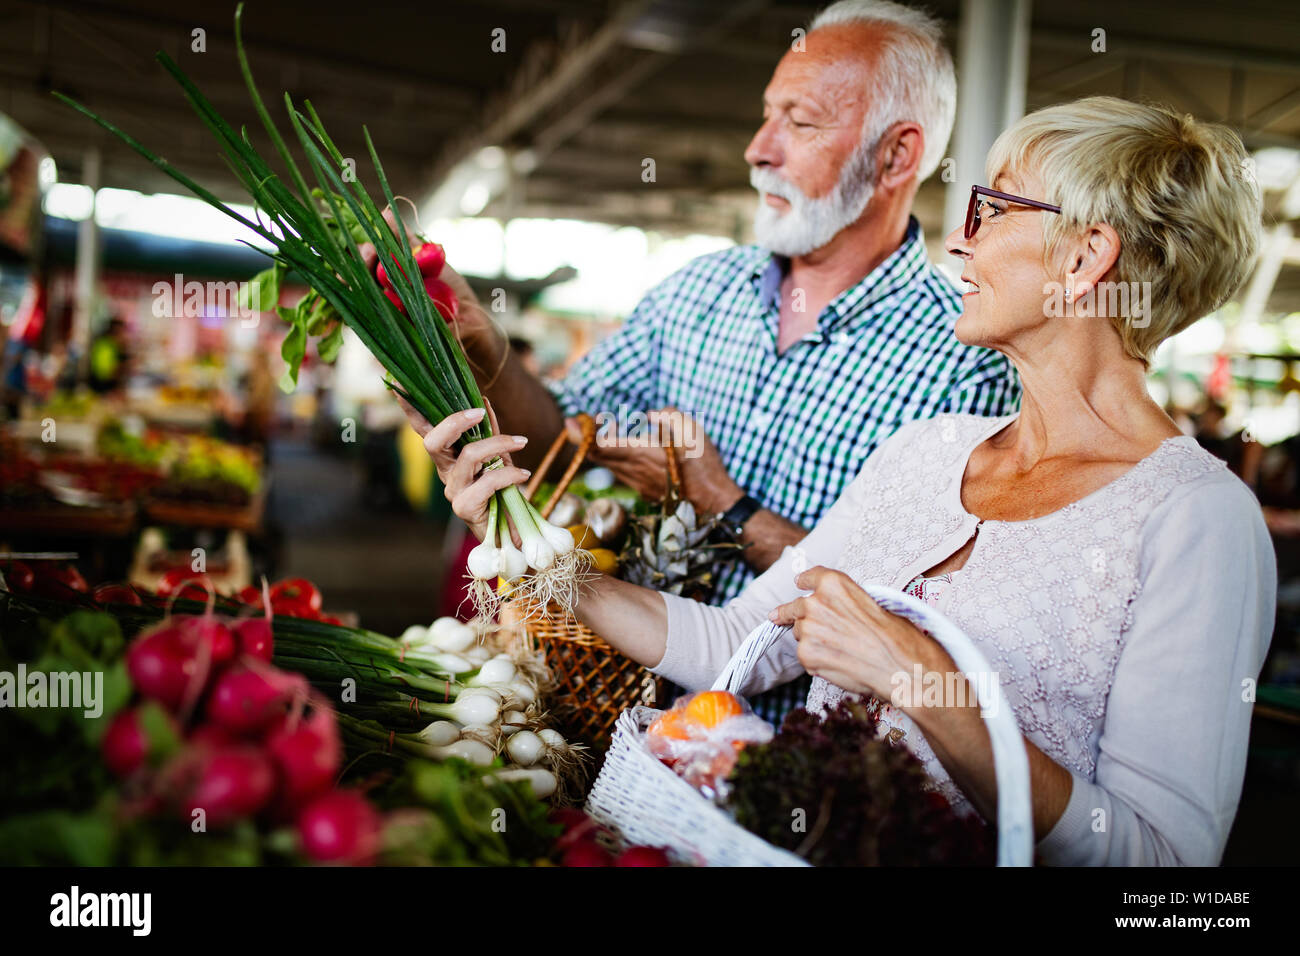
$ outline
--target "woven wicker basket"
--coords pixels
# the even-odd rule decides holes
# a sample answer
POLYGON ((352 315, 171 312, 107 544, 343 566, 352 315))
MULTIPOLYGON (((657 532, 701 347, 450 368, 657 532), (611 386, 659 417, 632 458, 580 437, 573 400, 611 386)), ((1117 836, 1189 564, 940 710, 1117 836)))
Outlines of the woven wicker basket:
MULTIPOLYGON (((767 843, 739 825, 652 755, 643 743, 643 730, 660 711, 636 706, 619 717, 613 743, 585 807, 596 820, 613 830, 624 843, 667 847, 677 861, 700 865, 787 866, 806 865, 800 857, 767 843)), ((998 866, 1031 866, 1033 849, 1028 758, 1020 731, 996 679, 975 682, 981 705, 990 731, 998 790, 998 866)), ((932 607, 889 587, 867 586, 866 591, 886 610, 902 615, 930 633, 951 654, 959 670, 967 674, 993 674, 983 654, 965 634, 932 607)), ((746 638, 713 687, 737 693, 746 683, 756 662, 777 642, 784 630, 765 621, 746 638)))
MULTIPOLYGON (((558 686, 550 695, 555 725, 565 737, 603 751, 611 742, 615 723, 622 712, 635 705, 660 701, 664 686, 661 680, 608 644, 590 629, 552 604, 543 616, 524 619, 517 608, 505 604, 500 617, 502 625, 522 631, 525 642, 542 652, 558 686)), ((538 510, 548 518, 577 473, 595 441, 596 425, 591 416, 579 415, 582 434, 570 462, 545 504, 538 510)), ((527 485, 526 494, 531 500, 569 437, 563 432, 552 444, 527 485)), ((669 481, 681 488, 679 463, 668 448, 669 481)))

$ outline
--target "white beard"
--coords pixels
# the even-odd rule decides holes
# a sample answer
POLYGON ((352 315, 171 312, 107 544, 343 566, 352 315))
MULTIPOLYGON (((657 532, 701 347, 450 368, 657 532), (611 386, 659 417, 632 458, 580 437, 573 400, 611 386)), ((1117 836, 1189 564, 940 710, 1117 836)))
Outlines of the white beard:
POLYGON ((751 167, 750 182, 760 193, 754 224, 756 238, 759 244, 776 254, 788 257, 804 256, 826 245, 841 231, 859 219, 874 193, 874 174, 871 148, 860 147, 846 160, 839 180, 830 194, 813 200, 775 172, 767 168, 751 167), (789 201, 791 208, 781 213, 765 201, 765 194, 774 195, 789 201))

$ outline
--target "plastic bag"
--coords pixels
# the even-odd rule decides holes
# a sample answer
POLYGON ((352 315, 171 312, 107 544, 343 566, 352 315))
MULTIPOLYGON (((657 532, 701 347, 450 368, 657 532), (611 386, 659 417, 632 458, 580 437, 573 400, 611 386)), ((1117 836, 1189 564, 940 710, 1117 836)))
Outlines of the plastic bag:
POLYGON ((753 713, 746 701, 725 691, 709 690, 679 698, 672 707, 654 720, 646 731, 645 742, 650 751, 709 799, 721 802, 726 799, 728 788, 726 782, 741 750, 748 744, 769 742, 774 734, 773 726, 753 713))

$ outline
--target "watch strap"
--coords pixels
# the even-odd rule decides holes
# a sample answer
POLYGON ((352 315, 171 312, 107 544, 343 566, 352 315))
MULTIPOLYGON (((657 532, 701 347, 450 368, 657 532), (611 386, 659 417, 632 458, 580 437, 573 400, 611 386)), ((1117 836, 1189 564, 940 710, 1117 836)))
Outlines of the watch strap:
POLYGON ((738 536, 740 535, 746 522, 758 511, 763 507, 756 499, 746 493, 726 511, 719 516, 719 520, 738 536))

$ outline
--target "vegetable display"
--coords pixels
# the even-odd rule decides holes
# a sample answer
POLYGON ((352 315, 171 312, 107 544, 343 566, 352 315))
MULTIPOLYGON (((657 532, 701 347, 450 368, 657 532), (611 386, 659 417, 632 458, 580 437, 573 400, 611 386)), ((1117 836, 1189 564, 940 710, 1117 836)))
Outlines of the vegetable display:
POLYGON ((0 782, 0 863, 28 865, 243 865, 312 863, 330 865, 519 865, 549 858, 561 828, 546 819, 551 806, 535 797, 529 783, 496 766, 481 770, 460 759, 437 763, 377 749, 361 754, 372 768, 361 773, 362 759, 345 759, 339 714, 303 676, 243 653, 230 619, 213 614, 169 616, 148 626, 128 644, 117 619, 105 611, 37 612, 27 598, 1 592, 0 663, 48 675, 71 671, 103 674, 102 712, 94 718, 78 707, 28 707, 0 710, 0 758, 7 769, 0 782))
MULTIPOLYGON (((316 185, 310 186, 259 94, 241 39, 242 4, 235 13, 235 45, 241 71, 256 112, 287 173, 287 178, 271 167, 242 133, 236 131, 168 55, 160 51, 156 57, 181 88, 202 122, 215 137, 228 165, 251 197, 257 213, 250 220, 119 128, 68 97, 56 93, 60 100, 94 120, 191 192, 269 242, 274 263, 258 285, 255 305, 264 311, 275 306, 280 279, 292 269, 306 280, 313 293, 291 310, 279 310, 292 325, 281 352, 291 359, 301 354, 309 334, 323 334, 322 353, 336 351, 342 324, 351 327, 388 373, 387 385, 432 423, 458 412, 485 406, 462 347, 447 323, 455 321, 455 307, 436 280, 429 284, 405 238, 406 227, 368 131, 362 127, 367 148, 394 230, 329 136, 310 100, 300 110, 287 92, 283 99, 288 118, 316 185), (371 245, 384 272, 382 283, 372 273, 360 246, 371 245)), ((473 599, 481 615, 490 616, 496 609, 496 576, 523 574, 514 594, 540 609, 553 601, 570 612, 590 560, 566 531, 543 520, 516 486, 509 486, 492 498, 489 537, 471 564, 473 599)), ((460 439, 464 444, 492 434, 487 414, 460 439)), ((442 253, 419 249, 427 268, 442 253)), ((504 466, 499 458, 487 464, 488 469, 504 466)))

